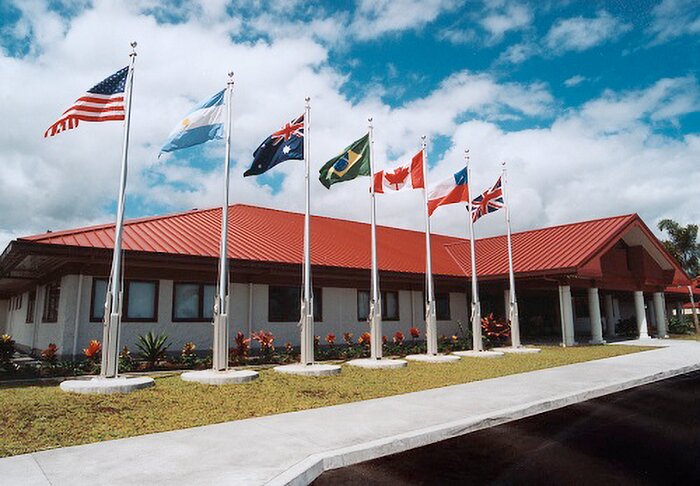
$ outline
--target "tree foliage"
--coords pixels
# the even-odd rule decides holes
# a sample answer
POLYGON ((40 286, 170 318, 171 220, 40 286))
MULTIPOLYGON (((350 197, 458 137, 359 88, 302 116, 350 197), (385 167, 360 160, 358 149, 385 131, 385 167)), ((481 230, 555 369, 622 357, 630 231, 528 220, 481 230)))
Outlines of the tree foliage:
POLYGON ((659 229, 668 233, 670 239, 662 241, 666 248, 678 261, 684 270, 692 277, 696 277, 700 272, 700 245, 697 240, 698 232, 698 225, 690 224, 686 226, 682 226, 675 221, 670 219, 663 219, 658 224, 659 229))

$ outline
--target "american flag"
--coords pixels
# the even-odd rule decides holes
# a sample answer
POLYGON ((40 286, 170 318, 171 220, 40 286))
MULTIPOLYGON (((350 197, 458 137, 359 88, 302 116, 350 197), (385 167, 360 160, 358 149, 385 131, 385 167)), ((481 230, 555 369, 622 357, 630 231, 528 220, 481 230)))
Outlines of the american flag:
POLYGON ((502 208, 504 203, 501 177, 499 177, 495 184, 489 189, 472 200, 472 220, 475 222, 484 215, 494 212, 502 208))
POLYGON ((129 67, 127 66, 110 76, 91 88, 63 113, 59 119, 45 131, 44 137, 53 136, 65 130, 76 128, 80 121, 98 122, 116 120, 124 120, 125 114, 124 94, 129 67))

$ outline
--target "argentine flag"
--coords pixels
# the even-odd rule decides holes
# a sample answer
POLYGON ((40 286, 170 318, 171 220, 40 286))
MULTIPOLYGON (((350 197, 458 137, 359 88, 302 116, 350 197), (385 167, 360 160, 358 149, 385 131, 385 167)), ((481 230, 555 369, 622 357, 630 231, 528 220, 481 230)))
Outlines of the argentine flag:
POLYGON ((222 90, 210 98, 196 106, 174 129, 171 133, 168 139, 161 149, 160 154, 200 144, 212 140, 223 138, 223 130, 225 107, 224 100, 225 90, 222 90))

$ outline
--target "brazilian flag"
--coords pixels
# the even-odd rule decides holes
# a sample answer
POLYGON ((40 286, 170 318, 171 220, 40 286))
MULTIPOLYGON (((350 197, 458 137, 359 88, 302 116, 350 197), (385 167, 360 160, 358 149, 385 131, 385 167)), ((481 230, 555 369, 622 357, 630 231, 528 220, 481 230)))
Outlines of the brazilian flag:
POLYGON ((319 171, 320 175, 318 180, 329 190, 331 185, 340 182, 351 180, 359 176, 370 176, 369 134, 367 134, 344 149, 342 153, 327 162, 319 171))

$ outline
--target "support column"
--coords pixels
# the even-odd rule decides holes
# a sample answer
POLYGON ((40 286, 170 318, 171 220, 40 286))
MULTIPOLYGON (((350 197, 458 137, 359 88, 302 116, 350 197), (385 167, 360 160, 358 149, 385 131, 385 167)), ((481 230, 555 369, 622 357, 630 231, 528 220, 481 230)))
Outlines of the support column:
POLYGON ((635 310, 637 326, 639 335, 639 339, 648 339, 650 338, 648 333, 647 320, 644 303, 644 296, 642 291, 635 291, 634 296, 635 310))
POLYGON ((571 290, 569 285, 559 285, 559 298, 560 316, 562 328, 562 346, 571 346, 575 345, 574 332, 573 312, 571 290))
POLYGON ((664 292, 655 292, 653 296, 654 308, 654 312, 656 320, 657 334, 657 338, 668 338, 666 320, 664 296, 664 292))
POLYGON ((603 344, 604 342, 602 335, 602 324, 598 288, 588 288, 588 301, 591 330, 591 344, 603 344))
POLYGON ((615 324, 616 324, 614 315, 613 298, 611 294, 606 294, 604 297, 604 305, 606 324, 606 337, 611 338, 616 335, 615 328, 615 324))

